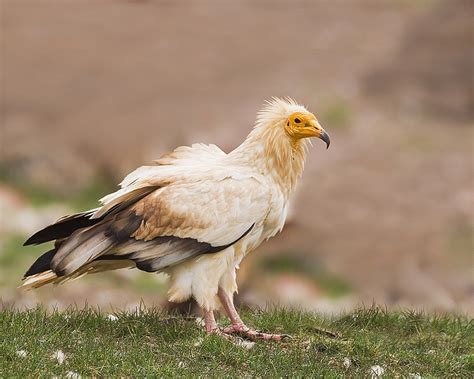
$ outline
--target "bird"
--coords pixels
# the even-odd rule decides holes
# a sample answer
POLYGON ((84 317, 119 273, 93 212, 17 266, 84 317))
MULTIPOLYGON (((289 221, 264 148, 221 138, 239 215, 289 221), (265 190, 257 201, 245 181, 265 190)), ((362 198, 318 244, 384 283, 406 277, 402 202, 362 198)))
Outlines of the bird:
POLYGON ((49 283, 57 284, 89 274, 124 268, 135 268, 150 273, 163 272, 169 276, 168 301, 180 303, 194 298, 202 311, 206 333, 255 340, 283 341, 288 335, 262 332, 247 326, 237 312, 233 299, 237 290, 236 273, 243 258, 261 244, 281 231, 287 214, 289 200, 302 173, 311 137, 320 138, 329 149, 330 138, 314 114, 291 98, 274 98, 267 101, 258 113, 254 126, 242 144, 227 154, 215 145, 202 143, 179 147, 156 160, 150 165, 139 167, 124 178, 118 190, 99 200, 100 206, 94 209, 64 217, 34 234, 23 245, 31 245, 54 241, 54 247, 39 257, 25 273, 21 287, 28 289, 37 288, 49 283), (216 310, 224 311, 232 324, 224 329, 218 326, 214 314, 216 310))

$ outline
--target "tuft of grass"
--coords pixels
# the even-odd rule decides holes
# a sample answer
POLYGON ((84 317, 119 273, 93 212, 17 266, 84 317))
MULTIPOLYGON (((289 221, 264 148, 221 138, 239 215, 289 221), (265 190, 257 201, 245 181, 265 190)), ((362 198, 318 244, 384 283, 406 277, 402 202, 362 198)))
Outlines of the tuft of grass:
POLYGON ((57 311, 50 313, 41 308, 25 311, 5 309, 0 312, 0 377, 64 376, 71 371, 87 377, 121 377, 170 376, 193 377, 201 376, 234 377, 250 376, 265 377, 368 377, 371 366, 380 365, 388 377, 419 375, 423 377, 469 377, 474 369, 473 356, 474 333, 472 320, 452 315, 429 315, 413 312, 390 313, 379 308, 360 309, 342 316, 328 318, 312 313, 274 308, 263 310, 244 309, 241 314, 248 324, 265 330, 290 333, 295 338, 289 343, 257 342, 252 349, 244 349, 216 336, 206 336, 194 321, 183 317, 171 317, 158 310, 143 308, 133 313, 116 313, 117 320, 111 320, 96 309, 70 309, 62 313, 57 311), (58 349, 65 353, 66 360, 61 364, 51 357, 58 349), (327 334, 321 328, 337 332, 327 334))

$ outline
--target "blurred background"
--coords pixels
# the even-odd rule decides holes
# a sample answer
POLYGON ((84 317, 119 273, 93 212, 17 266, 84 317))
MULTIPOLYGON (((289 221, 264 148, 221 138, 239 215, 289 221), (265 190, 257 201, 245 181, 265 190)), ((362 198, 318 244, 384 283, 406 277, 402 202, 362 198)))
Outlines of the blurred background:
POLYGON ((17 289, 24 271, 49 246, 21 247, 27 236, 65 214, 97 206, 97 199, 110 192, 131 169, 147 163, 175 147, 196 142, 215 143, 227 152, 238 146, 250 130, 263 102, 273 96, 292 96, 316 114, 333 139, 329 150, 315 140, 284 231, 246 258, 239 272, 239 303, 258 307, 271 303, 332 313, 375 302, 382 305, 474 314, 473 209, 473 2, 469 0, 206 1, 86 0, 1 0, 0 239, 0 306, 31 307, 38 303, 59 308, 86 303, 112 309, 133 309, 143 300, 147 305, 166 305, 166 278, 130 269, 87 277, 66 285, 25 292, 17 289))

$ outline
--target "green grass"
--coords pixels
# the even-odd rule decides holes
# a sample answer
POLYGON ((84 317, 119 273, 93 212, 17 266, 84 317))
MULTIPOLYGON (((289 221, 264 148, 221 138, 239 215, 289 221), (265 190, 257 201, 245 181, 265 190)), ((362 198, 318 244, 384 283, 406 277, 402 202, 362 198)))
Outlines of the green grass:
POLYGON ((42 308, 23 312, 9 310, 0 311, 0 377, 39 377, 64 376, 71 371, 87 377, 203 376, 312 377, 367 377, 371 366, 378 365, 384 367, 386 377, 418 375, 425 377, 470 377, 474 369, 473 348, 473 323, 465 318, 453 316, 431 316, 418 313, 388 313, 378 308, 360 310, 335 318, 327 318, 309 313, 276 309, 261 311, 246 310, 242 312, 248 323, 265 330, 290 333, 295 338, 286 344, 257 342, 251 350, 236 346, 217 336, 206 336, 194 321, 184 318, 167 316, 155 310, 143 310, 137 313, 117 314, 119 320, 111 321, 98 311, 89 309, 47 313, 42 308), (57 349, 66 353, 66 359, 61 366, 51 357, 57 349), (337 335, 322 333, 319 328, 335 331, 337 335), (19 357, 16 352, 20 350, 27 351, 26 357, 19 357), (344 365, 344 358, 350 359, 349 368, 344 365))

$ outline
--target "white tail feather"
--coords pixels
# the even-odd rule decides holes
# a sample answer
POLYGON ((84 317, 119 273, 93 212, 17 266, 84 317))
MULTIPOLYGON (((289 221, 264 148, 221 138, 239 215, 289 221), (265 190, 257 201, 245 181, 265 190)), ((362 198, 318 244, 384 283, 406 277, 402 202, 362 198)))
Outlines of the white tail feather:
POLYGON ((49 270, 44 272, 33 275, 27 277, 19 288, 28 289, 32 289, 40 287, 44 285, 55 281, 59 277, 51 270, 49 270))

